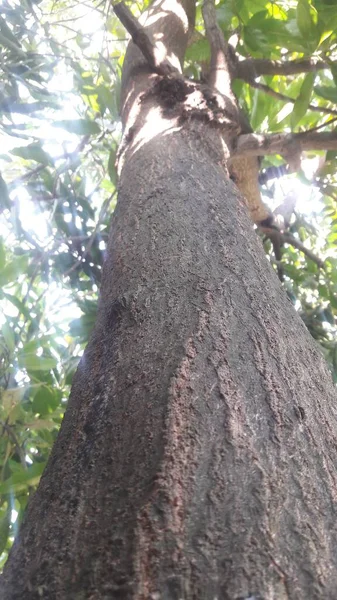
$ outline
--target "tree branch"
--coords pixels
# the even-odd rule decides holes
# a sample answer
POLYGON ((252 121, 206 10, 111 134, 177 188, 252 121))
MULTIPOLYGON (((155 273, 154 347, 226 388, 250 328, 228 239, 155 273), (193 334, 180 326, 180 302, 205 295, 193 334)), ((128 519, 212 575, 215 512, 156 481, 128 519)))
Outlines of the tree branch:
POLYGON ((1 421, 0 422, 1 427, 2 426, 3 430, 1 434, 0 433, 1 437, 6 431, 8 438, 10 438, 16 448, 17 452, 19 456, 21 465, 25 469, 27 469, 27 464, 25 458, 25 454, 14 431, 12 426, 9 424, 7 420, 5 421, 7 422, 1 421))
POLYGON ((161 75, 168 75, 174 73, 180 75, 176 67, 169 62, 166 58, 162 59, 161 54, 156 45, 152 43, 144 29, 133 15, 129 8, 122 2, 120 2, 113 7, 116 15, 130 35, 134 43, 142 53, 147 62, 153 71, 161 75))
POLYGON ((264 134, 266 135, 256 134, 246 134, 238 136, 236 145, 232 150, 232 156, 259 156, 275 154, 287 155, 296 145, 300 151, 307 150, 337 150, 337 131, 329 132, 315 132, 305 132, 292 134, 288 133, 264 134))
POLYGON ((311 72, 315 72, 319 70, 330 68, 329 64, 323 60, 320 60, 316 58, 288 61, 282 61, 262 59, 253 59, 249 58, 242 61, 236 61, 235 77, 250 82, 253 77, 257 77, 263 75, 282 75, 286 76, 303 73, 311 72))
POLYGON ((320 268, 324 268, 324 261, 310 250, 303 243, 288 232, 283 232, 274 227, 266 226, 259 224, 259 228, 266 236, 265 240, 270 239, 274 253, 278 276, 281 282, 284 280, 284 273, 283 266, 281 262, 282 258, 281 249, 284 244, 288 244, 296 248, 311 260, 320 268))
POLYGON ((204 0, 202 10, 206 34, 210 47, 211 53, 210 72, 208 80, 209 85, 217 90, 221 94, 232 99, 233 95, 231 87, 231 63, 228 48, 228 44, 224 37, 223 33, 217 22, 214 0, 204 0))
POLYGON ((324 268, 324 261, 317 256, 300 241, 291 234, 287 232, 282 234, 282 239, 283 243, 287 243, 293 246, 302 252, 320 268, 324 268))
MULTIPOLYGON (((296 100, 281 93, 274 90, 268 86, 264 84, 257 82, 251 77, 251 78, 248 82, 251 86, 264 92, 271 96, 283 101, 288 102, 295 104, 296 100)), ((308 109, 312 111, 329 114, 330 115, 337 115, 337 110, 325 107, 317 106, 309 104, 308 109)))

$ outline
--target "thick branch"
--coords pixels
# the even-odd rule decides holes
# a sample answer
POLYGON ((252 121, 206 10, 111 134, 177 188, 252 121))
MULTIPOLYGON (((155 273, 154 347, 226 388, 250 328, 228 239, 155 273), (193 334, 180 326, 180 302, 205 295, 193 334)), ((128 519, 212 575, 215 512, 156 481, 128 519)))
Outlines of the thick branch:
POLYGON ((173 73, 178 73, 178 69, 165 58, 163 59, 159 50, 156 45, 151 42, 144 28, 139 23, 137 19, 133 15, 128 7, 121 2, 114 6, 114 12, 130 35, 133 41, 141 51, 147 62, 152 69, 159 74, 166 75, 173 73))
POLYGON ((315 72, 322 69, 330 68, 330 65, 323 61, 314 58, 290 61, 281 61, 261 59, 253 59, 249 58, 237 63, 235 76, 249 82, 251 81, 252 77, 257 77, 263 75, 282 75, 287 76, 295 74, 311 72, 315 72))
POLYGON ((296 145, 301 150, 337 150, 337 131, 332 132, 306 132, 294 134, 285 133, 269 134, 264 135, 256 134, 245 134, 238 137, 236 146, 232 151, 232 156, 259 156, 275 154, 287 155, 296 145))
MULTIPOLYGON (((195 0, 155 0, 151 5, 148 11, 141 16, 138 24, 133 23, 133 27, 139 30, 141 27, 154 49, 154 55, 149 57, 152 67, 150 65, 141 48, 135 43, 131 41, 128 46, 123 65, 121 93, 121 111, 123 126, 127 128, 131 127, 138 110, 138 101, 141 95, 149 86, 151 82, 150 73, 154 71, 160 74, 168 72, 173 73, 177 76, 182 73, 182 65, 190 32, 193 30, 195 17, 195 0), (128 120, 132 106, 135 106, 135 112, 130 122, 128 120)), ((124 17, 128 14, 123 5, 116 9, 121 11, 124 17)), ((147 56, 152 53, 149 43, 147 43, 147 56)), ((146 38, 137 36, 136 42, 146 38)), ((129 22, 127 17, 124 23, 129 22)))
POLYGON ((228 48, 228 44, 224 37, 223 33, 217 23, 214 0, 204 0, 202 11, 207 39, 210 45, 211 57, 209 81, 209 85, 215 88, 221 94, 226 97, 232 97, 231 82, 230 64, 228 48))

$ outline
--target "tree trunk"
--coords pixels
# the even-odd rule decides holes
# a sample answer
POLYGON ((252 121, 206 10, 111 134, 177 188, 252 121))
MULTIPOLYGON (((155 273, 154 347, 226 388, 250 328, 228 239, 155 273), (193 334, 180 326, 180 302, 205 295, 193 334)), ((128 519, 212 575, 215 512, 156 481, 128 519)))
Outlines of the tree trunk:
POLYGON ((332 381, 320 352, 286 296, 265 257, 240 196, 222 166, 226 153, 221 130, 206 118, 196 119, 194 114, 182 119, 174 105, 187 103, 181 88, 154 86, 139 103, 139 92, 163 79, 142 72, 137 81, 138 115, 127 141, 117 207, 113 218, 96 328, 78 369, 63 425, 38 490, 28 508, 26 518, 7 564, 0 589, 2 600, 71 600, 123 598, 133 600, 230 600, 335 599, 337 587, 336 478, 337 453, 337 403, 332 381))

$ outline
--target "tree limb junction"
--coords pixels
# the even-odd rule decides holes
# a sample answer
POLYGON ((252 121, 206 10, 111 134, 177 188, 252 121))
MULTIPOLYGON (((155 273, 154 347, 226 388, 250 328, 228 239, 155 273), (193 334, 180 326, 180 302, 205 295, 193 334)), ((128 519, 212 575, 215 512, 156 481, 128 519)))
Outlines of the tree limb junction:
POLYGON ((161 75, 179 74, 179 71, 166 58, 163 60, 156 45, 151 42, 144 28, 139 23, 130 10, 122 1, 113 7, 116 15, 130 35, 135 45, 139 48, 150 67, 157 73, 161 75))

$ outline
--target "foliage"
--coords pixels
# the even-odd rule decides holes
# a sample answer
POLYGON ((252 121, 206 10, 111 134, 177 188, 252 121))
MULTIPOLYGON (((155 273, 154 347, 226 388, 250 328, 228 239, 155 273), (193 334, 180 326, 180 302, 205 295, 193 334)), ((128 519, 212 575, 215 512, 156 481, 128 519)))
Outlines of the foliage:
MULTIPOLYGON (((0 347, 0 566, 4 563, 29 496, 38 483, 62 418, 73 375, 93 324, 109 219, 116 201, 116 149, 120 135, 118 108, 121 69, 127 38, 108 2, 23 1, 3 0, 0 6, 0 125, 2 133, 0 188, 0 276, 2 305, 0 347)), ((325 60, 327 69, 290 76, 276 75, 260 76, 260 82, 294 101, 278 99, 240 80, 235 81, 235 91, 255 130, 262 132, 299 131, 320 127, 328 131, 333 127, 334 118, 327 112, 312 111, 309 104, 331 111, 337 100, 337 16, 333 0, 277 0, 222 0, 216 5, 219 23, 241 57, 293 60, 312 56, 325 60)), ((291 222, 291 232, 326 262, 324 270, 290 245, 283 250, 286 291, 313 335, 320 342, 337 381, 337 345, 335 340, 337 305, 337 210, 336 153, 328 152, 324 163, 311 181, 302 173, 266 183, 263 189, 265 199, 273 208, 290 189, 300 197, 291 222)), ((210 54, 198 6, 196 34, 187 52, 185 70, 192 77, 198 77, 210 54)), ((263 167, 281 164, 280 156, 264 159, 263 167)), ((136 16, 145 7, 132 4, 136 16)), ((274 262, 271 249, 266 242, 268 257, 274 262)))

